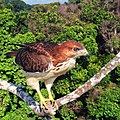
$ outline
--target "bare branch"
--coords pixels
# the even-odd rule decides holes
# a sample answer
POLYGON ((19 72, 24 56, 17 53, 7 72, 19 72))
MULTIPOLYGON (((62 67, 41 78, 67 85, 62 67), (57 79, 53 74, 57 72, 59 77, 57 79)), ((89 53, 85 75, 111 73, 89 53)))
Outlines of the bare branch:
MULTIPOLYGON (((59 107, 72 101, 73 101, 78 98, 83 94, 89 90, 94 86, 100 82, 106 75, 119 65, 120 65, 120 53, 118 53, 114 58, 103 67, 100 71, 84 84, 74 91, 67 95, 63 97, 56 100, 57 103, 59 107)), ((11 84, 13 83, 7 83, 9 82, 0 79, 0 89, 6 90, 18 96, 19 97, 28 104, 28 105, 35 113, 36 114, 40 116, 43 116, 54 115, 56 112, 55 106, 51 105, 51 104, 49 101, 47 104, 49 107, 49 109, 47 110, 41 108, 38 102, 37 102, 27 93, 22 90, 22 88, 21 88, 17 85, 11 84)))
POLYGON ((17 85, 11 84, 13 83, 8 83, 7 81, 3 80, 0 79, 0 89, 2 89, 10 92, 18 96, 19 97, 28 104, 28 105, 35 113, 36 114, 40 116, 44 116, 53 115, 57 112, 55 112, 56 110, 54 106, 53 106, 49 103, 47 103, 49 107, 49 109, 48 110, 44 109, 41 108, 39 103, 34 100, 29 94, 22 90, 22 88, 21 88, 17 85))
POLYGON ((84 84, 74 91, 69 94, 68 94, 65 96, 56 100, 56 103, 59 105, 57 106, 61 106, 70 102, 73 101, 78 98, 83 94, 89 90, 94 86, 100 82, 106 75, 119 65, 120 65, 120 51, 115 57, 102 68, 101 69, 97 74, 96 74, 89 80, 84 84))

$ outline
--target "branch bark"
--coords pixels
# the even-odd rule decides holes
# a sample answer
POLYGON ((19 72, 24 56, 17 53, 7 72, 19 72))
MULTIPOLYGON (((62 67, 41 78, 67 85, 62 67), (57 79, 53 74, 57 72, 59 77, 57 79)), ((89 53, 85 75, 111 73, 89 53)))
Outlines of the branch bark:
MULTIPOLYGON (((120 65, 120 52, 109 62, 96 74, 89 80, 84 84, 74 91, 69 94, 68 94, 65 96, 56 100, 56 104, 57 103, 59 107, 72 101, 73 101, 78 98, 83 94, 89 90, 94 86, 100 82, 106 75, 119 65, 120 65)), ((18 96, 19 97, 28 104, 28 105, 35 113, 36 114, 39 116, 43 116, 54 115, 56 112, 55 106, 53 105, 49 102, 47 103, 49 107, 49 109, 48 110, 44 109, 41 108, 38 102, 35 101, 29 94, 22 90, 22 88, 21 88, 17 85, 11 84, 13 83, 7 83, 9 82, 0 79, 0 89, 6 90, 18 96)))
POLYGON ((53 106, 49 103, 47 103, 49 107, 49 109, 48 110, 41 108, 39 103, 34 100, 29 94, 24 91, 23 91, 22 87, 21 87, 18 85, 17 85, 10 83, 6 82, 8 81, 2 80, 0 78, 0 89, 8 91, 16 95, 22 99, 22 100, 28 104, 28 105, 34 112, 36 114, 39 116, 43 116, 54 115, 56 111, 55 107, 53 106))
POLYGON ((89 90, 101 81, 105 76, 119 65, 120 65, 120 51, 116 56, 103 67, 102 67, 100 71, 96 74, 89 80, 84 84, 74 91, 69 94, 68 94, 65 96, 56 100, 56 104, 57 103, 59 107, 72 101, 73 101, 78 98, 83 94, 89 90))

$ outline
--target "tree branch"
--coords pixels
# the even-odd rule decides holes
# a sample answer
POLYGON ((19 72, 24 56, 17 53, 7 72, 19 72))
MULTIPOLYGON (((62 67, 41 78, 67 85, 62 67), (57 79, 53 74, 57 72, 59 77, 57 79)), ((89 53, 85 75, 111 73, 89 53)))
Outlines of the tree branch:
MULTIPOLYGON (((69 94, 68 94, 65 96, 56 100, 56 104, 57 103, 59 107, 72 101, 73 101, 78 98, 83 94, 89 90, 94 86, 100 82, 106 75, 119 65, 120 65, 120 51, 114 58, 103 67, 100 71, 84 84, 74 91, 69 94)), ((9 82, 0 79, 0 89, 6 90, 18 96, 19 97, 28 104, 28 105, 35 113, 36 114, 40 116, 43 116, 54 115, 56 112, 55 106, 53 105, 49 102, 46 104, 50 107, 49 108, 48 110, 44 109, 41 108, 39 104, 40 103, 38 103, 27 93, 22 90, 22 88, 21 88, 17 85, 11 84, 13 83, 7 83, 9 82)))
POLYGON ((68 94, 65 96, 56 100, 56 103, 59 105, 57 106, 61 106, 70 102, 73 101, 78 98, 83 94, 89 90, 101 81, 105 76, 119 65, 120 65, 120 52, 110 61, 102 68, 101 69, 97 74, 96 74, 89 80, 84 84, 74 91, 69 94, 68 94))
POLYGON ((49 108, 48 110, 41 108, 39 103, 34 100, 29 94, 22 90, 22 88, 18 85, 17 85, 10 83, 6 82, 8 81, 2 80, 0 78, 0 89, 8 91, 16 95, 22 99, 22 100, 28 104, 28 105, 34 112, 36 114, 39 116, 43 116, 54 115, 56 112, 56 110, 54 106, 49 103, 47 103, 47 104, 49 108))

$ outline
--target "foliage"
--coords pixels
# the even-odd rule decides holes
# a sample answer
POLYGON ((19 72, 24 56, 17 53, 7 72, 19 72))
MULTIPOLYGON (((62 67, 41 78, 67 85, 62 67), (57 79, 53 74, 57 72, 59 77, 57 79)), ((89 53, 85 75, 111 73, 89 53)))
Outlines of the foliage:
POLYGON ((115 70, 115 75, 116 75, 115 79, 118 84, 120 85, 120 66, 116 68, 118 69, 115 70))
POLYGON ((15 25, 16 27, 15 18, 16 18, 11 10, 6 8, 2 8, 4 9, 0 9, 0 33, 6 34, 9 33, 13 32, 15 25))
MULTIPOLYGON (((55 99, 59 98, 69 93, 74 90, 78 87, 83 84, 99 71, 108 61, 112 59, 115 55, 110 53, 109 49, 104 48, 100 49, 100 44, 103 39, 98 39, 100 35, 100 31, 104 30, 100 25, 104 26, 104 20, 108 20, 111 21, 106 23, 113 23, 113 20, 117 20, 113 13, 103 8, 104 4, 97 1, 91 2, 89 4, 84 0, 77 5, 73 4, 65 4, 61 5, 58 3, 54 3, 46 5, 34 5, 30 11, 24 9, 24 3, 22 8, 20 3, 15 10, 13 6, 20 2, 20 1, 15 0, 15 4, 12 4, 13 0, 11 2, 11 4, 8 1, 6 4, 2 1, 0 1, 0 50, 0 78, 13 83, 17 84, 21 84, 25 86, 25 90, 30 94, 39 102, 38 94, 33 90, 30 87, 26 86, 26 79, 22 73, 21 69, 14 63, 14 58, 8 58, 4 55, 8 52, 15 50, 19 48, 19 46, 13 44, 21 44, 31 42, 40 41, 61 42, 69 39, 73 39, 84 44, 86 48, 90 54, 89 58, 82 57, 77 59, 76 68, 71 70, 67 74, 60 77, 55 82, 52 88, 52 92, 55 99), (102 51, 109 51, 107 52, 100 52, 102 51)), ((118 87, 120 86, 120 66, 114 71, 105 77, 101 83, 97 86, 102 92, 94 96, 91 92, 92 90, 84 95, 79 99, 69 104, 62 106, 56 116, 51 116, 57 120, 62 119, 66 120, 75 119, 83 117, 85 119, 101 119, 116 119, 120 118, 119 111, 120 107, 118 103, 120 98, 119 94, 120 90, 118 87), (110 89, 110 84, 114 85, 114 89, 110 89)), ((36 116, 24 102, 19 98, 12 94, 5 91, 1 90, 0 99, 0 119, 3 120, 17 119, 18 120, 24 119, 29 120, 39 120, 43 119, 37 116, 36 116)), ((109 40, 108 44, 113 45, 117 53, 119 50, 119 35, 113 35, 109 40)), ((41 91, 44 96, 47 97, 47 92, 44 87, 44 83, 41 81, 41 91)))
POLYGON ((17 23, 17 27, 15 29, 13 33, 13 35, 15 35, 19 33, 22 33, 20 34, 28 32, 28 22, 26 18, 27 18, 28 12, 29 11, 21 11, 16 13, 16 17, 15 22, 17 23))
POLYGON ((98 120, 101 119, 114 120, 112 119, 119 120, 120 118, 120 104, 119 106, 120 98, 120 88, 115 88, 117 89, 112 88, 114 89, 109 89, 102 92, 97 98, 97 100, 93 99, 90 100, 88 97, 87 105, 89 112, 90 115, 89 118, 98 120))
POLYGON ((120 24, 119 20, 119 16, 117 12, 119 8, 119 4, 118 6, 115 5, 117 5, 119 1, 110 1, 110 2, 106 0, 104 1, 92 0, 94 1, 88 0, 89 1, 84 0, 79 3, 79 7, 81 10, 82 11, 80 16, 82 20, 86 21, 87 22, 91 22, 97 25, 98 27, 98 31, 99 35, 98 37, 97 35, 98 39, 97 43, 98 41, 99 48, 101 53, 114 53, 118 52, 119 41, 118 39, 120 38, 119 33, 119 24, 120 24), (112 41, 110 40, 113 39, 112 41), (118 42, 118 47, 117 45, 118 42), (117 44, 116 42, 117 40, 117 44), (102 40, 99 40, 100 39, 102 40))
POLYGON ((9 7, 11 3, 12 6, 14 7, 12 7, 15 12, 19 12, 23 10, 30 10, 31 9, 31 5, 26 4, 24 1, 20 0, 6 0, 4 1, 9 7))
POLYGON ((96 24, 100 25, 100 23, 104 20, 114 20, 115 18, 113 13, 108 11, 107 12, 105 6, 106 8, 107 4, 108 3, 100 2, 97 0, 93 0, 93 2, 90 1, 86 2, 82 1, 84 2, 80 2, 80 7, 82 7, 82 12, 81 16, 84 20, 92 22, 96 24))

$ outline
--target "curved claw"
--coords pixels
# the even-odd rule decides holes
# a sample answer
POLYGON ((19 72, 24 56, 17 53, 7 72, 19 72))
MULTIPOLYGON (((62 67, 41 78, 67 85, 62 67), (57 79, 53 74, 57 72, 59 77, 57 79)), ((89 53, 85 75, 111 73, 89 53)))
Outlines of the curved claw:
POLYGON ((56 102, 55 103, 54 99, 46 99, 43 97, 41 97, 40 104, 41 104, 41 108, 43 108, 48 109, 47 102, 51 102, 52 106, 54 107, 55 105, 56 110, 58 110, 58 106, 56 102))
POLYGON ((41 107, 42 108, 48 109, 48 107, 46 103, 47 99, 46 100, 43 96, 40 101, 41 107))
POLYGON ((57 111, 58 109, 59 108, 57 104, 53 98, 51 92, 47 92, 49 93, 49 99, 48 100, 52 102, 53 106, 57 107, 56 108, 57 111))
POLYGON ((48 99, 52 102, 51 103, 54 107, 55 105, 55 107, 57 111, 59 107, 58 106, 54 99, 51 100, 52 99, 48 99))
POLYGON ((47 104, 47 102, 51 102, 49 101, 53 102, 51 103, 54 108, 55 105, 56 110, 58 110, 58 106, 54 99, 53 98, 51 93, 49 92, 48 91, 49 95, 49 99, 44 98, 39 90, 36 92, 38 92, 40 99, 41 108, 49 109, 47 108, 49 108, 47 104))

